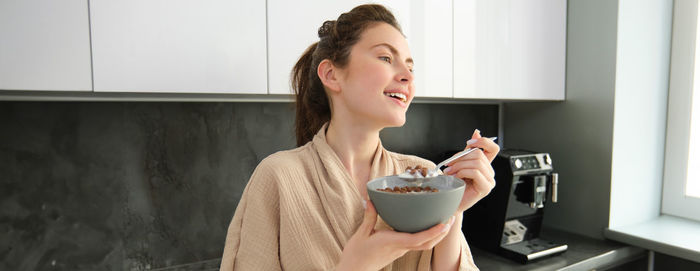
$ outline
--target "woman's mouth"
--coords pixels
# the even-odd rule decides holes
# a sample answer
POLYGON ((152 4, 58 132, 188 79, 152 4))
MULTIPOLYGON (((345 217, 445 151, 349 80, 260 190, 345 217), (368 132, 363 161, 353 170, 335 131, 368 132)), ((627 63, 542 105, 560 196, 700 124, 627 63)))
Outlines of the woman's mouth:
POLYGON ((399 100, 405 103, 407 102, 407 98, 405 94, 398 92, 384 92, 384 95, 389 97, 392 98, 399 100))

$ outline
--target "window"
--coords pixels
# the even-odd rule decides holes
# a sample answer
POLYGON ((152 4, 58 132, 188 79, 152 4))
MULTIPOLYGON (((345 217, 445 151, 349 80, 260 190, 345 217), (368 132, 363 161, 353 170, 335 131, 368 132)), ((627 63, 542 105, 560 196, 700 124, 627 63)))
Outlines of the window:
POLYGON ((662 206, 662 213, 696 220, 700 220, 700 48, 698 20, 698 0, 676 0, 674 4, 674 12, 668 111, 662 206))
MULTIPOLYGON (((685 196, 691 197, 700 198, 700 91, 696 90, 700 88, 700 61, 695 61, 693 81, 694 81, 691 97, 690 120, 688 157, 685 196)), ((700 43, 696 40, 695 59, 700 59, 698 55, 700 52, 700 43)), ((700 31, 700 26, 696 28, 700 31)), ((696 36, 700 37, 696 32, 696 36)))
MULTIPOLYGON (((700 198, 700 91, 696 91, 700 88, 700 61, 694 61, 693 82, 693 87, 690 95, 692 96, 690 108, 689 135, 689 141, 687 170, 687 174, 685 188, 685 196, 691 197, 700 198)), ((698 42, 700 27, 696 27, 696 33, 695 55, 694 59, 700 59, 700 42, 698 42)))

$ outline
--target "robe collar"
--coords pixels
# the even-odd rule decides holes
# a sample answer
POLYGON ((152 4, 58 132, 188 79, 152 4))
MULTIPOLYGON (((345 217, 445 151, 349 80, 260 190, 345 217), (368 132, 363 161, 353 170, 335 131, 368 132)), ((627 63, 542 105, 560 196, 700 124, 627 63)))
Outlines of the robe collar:
MULTIPOLYGON (((325 123, 312 140, 312 146, 317 154, 316 169, 316 175, 313 181, 329 221, 336 234, 337 240, 342 248, 361 223, 364 215, 363 199, 349 172, 344 166, 339 157, 327 142, 326 131, 329 123, 325 123)), ((396 169, 397 165, 388 151, 383 148, 380 140, 373 156, 370 168, 370 180, 380 177, 397 174, 396 169)), ((386 225, 380 218, 377 223, 386 225)))
MULTIPOLYGON (((319 130, 313 139, 313 143, 324 166, 329 173, 333 174, 336 180, 341 180, 346 181, 355 188, 354 190, 359 198, 361 195, 357 189, 351 176, 336 153, 327 142, 326 131, 328 127, 328 122, 326 122, 319 130)), ((370 180, 385 176, 397 174, 395 168, 395 164, 391 157, 386 149, 384 149, 380 138, 379 140, 372 159, 370 170, 370 180)))

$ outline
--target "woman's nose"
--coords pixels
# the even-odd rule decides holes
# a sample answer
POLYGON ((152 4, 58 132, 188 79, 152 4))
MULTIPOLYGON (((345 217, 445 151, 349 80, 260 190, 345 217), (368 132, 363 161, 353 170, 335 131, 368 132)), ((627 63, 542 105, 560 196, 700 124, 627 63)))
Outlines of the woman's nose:
POLYGON ((397 75, 397 81, 409 83, 413 81, 414 77, 413 72, 412 74, 411 69, 408 65, 404 64, 403 66, 402 64, 399 72, 397 75))

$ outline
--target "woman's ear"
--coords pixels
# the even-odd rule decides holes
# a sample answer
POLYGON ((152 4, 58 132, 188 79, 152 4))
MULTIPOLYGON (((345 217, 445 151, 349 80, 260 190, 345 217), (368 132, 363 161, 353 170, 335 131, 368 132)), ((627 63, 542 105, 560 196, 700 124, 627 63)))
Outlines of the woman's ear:
POLYGON ((338 75, 338 70, 329 59, 323 59, 319 64, 317 68, 317 74, 323 84, 329 91, 338 92, 340 91, 340 87, 338 75))

